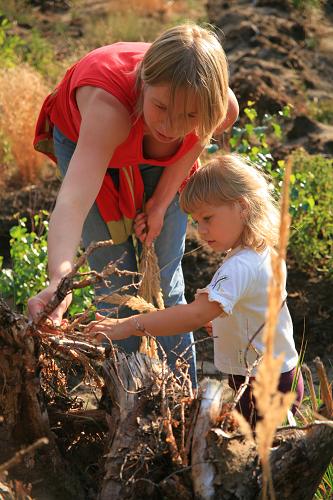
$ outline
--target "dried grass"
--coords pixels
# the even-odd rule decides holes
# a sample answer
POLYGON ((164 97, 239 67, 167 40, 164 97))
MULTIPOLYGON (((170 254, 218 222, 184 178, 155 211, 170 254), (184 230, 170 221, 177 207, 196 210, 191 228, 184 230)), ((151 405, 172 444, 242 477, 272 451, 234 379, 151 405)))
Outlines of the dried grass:
MULTIPOLYGON (((139 270, 143 276, 139 290, 138 295, 147 301, 148 303, 156 305, 158 309, 164 309, 164 303, 160 285, 160 272, 157 258, 153 244, 150 248, 144 245, 142 254, 139 266, 139 270)), ((143 336, 141 340, 140 351, 149 355, 154 358, 158 358, 156 341, 151 337, 143 336)))
POLYGON ((150 247, 144 246, 140 262, 139 269, 143 276, 143 278, 138 292, 139 296, 144 298, 148 302, 152 304, 156 303, 157 309, 164 309, 164 305, 163 298, 160 286, 160 274, 158 262, 156 254, 153 245, 150 247))
POLYGON ((173 8, 175 2, 172 0, 127 0, 126 4, 128 8, 134 11, 142 14, 146 14, 158 12, 165 12, 173 8))
MULTIPOLYGON (((45 162, 43 156, 35 151, 32 145, 37 117, 41 105, 48 92, 48 90, 40 74, 26 64, 19 67, 0 70, 0 131, 3 138, 9 142, 10 146, 11 154, 15 163, 13 174, 18 173, 23 183, 28 182, 35 181, 39 174, 42 166, 45 162)), ((0 144, 0 159, 4 161, 3 157, 4 153, 3 144, 0 144)))
POLYGON ((114 293, 112 294, 99 297, 99 301, 109 303, 113 305, 123 306, 125 305, 131 309, 137 311, 141 313, 145 313, 154 311, 157 309, 153 305, 142 298, 138 296, 124 295, 114 293))
POLYGON ((258 412, 262 418, 256 426, 256 439, 263 470, 263 498, 267 498, 267 490, 269 486, 271 499, 275 499, 269 463, 269 456, 276 429, 286 416, 288 410, 294 399, 293 393, 282 394, 277 389, 281 372, 281 368, 283 361, 283 354, 274 359, 273 352, 276 330, 275 331, 278 316, 281 306, 283 276, 282 271, 282 263, 285 258, 289 232, 290 217, 288 212, 289 200, 289 182, 291 170, 291 160, 289 160, 286 167, 281 206, 281 216, 279 245, 277 255, 272 256, 272 277, 269 285, 268 298, 268 314, 263 336, 264 338, 265 350, 262 361, 259 366, 253 386, 254 395, 258 412))

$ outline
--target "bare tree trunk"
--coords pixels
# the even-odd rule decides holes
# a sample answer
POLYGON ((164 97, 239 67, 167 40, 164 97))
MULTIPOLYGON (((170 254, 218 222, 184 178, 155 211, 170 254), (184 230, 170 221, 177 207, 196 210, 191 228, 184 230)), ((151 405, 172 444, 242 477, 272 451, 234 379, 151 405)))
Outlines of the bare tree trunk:
MULTIPOLYGON (((333 425, 314 424, 314 426, 304 430, 280 430, 276 437, 275 445, 270 458, 272 476, 276 499, 311 500, 313 497, 325 471, 333 457, 333 425)), ((254 500, 260 498, 262 491, 262 475, 255 444, 253 440, 230 435, 230 439, 220 427, 210 429, 206 435, 206 448, 203 456, 214 470, 214 475, 210 479, 210 489, 195 488, 196 498, 208 500, 212 499, 235 500, 239 499, 254 500)), ((216 392, 216 381, 210 381, 205 391, 207 394, 216 392)), ((193 461, 193 484, 197 482, 193 461)), ((211 399, 212 405, 217 405, 216 400, 211 399)), ((206 414, 209 415, 210 408, 206 408, 206 414)), ((197 419, 196 427, 201 420, 197 419)))
POLYGON ((192 479, 194 491, 196 498, 201 498, 214 499, 215 491, 214 485, 215 473, 215 469, 214 465, 209 459, 206 436, 211 427, 217 424, 217 420, 221 413, 222 405, 222 384, 216 380, 212 381, 205 379, 201 385, 201 394, 200 405, 194 429, 192 447, 192 479))

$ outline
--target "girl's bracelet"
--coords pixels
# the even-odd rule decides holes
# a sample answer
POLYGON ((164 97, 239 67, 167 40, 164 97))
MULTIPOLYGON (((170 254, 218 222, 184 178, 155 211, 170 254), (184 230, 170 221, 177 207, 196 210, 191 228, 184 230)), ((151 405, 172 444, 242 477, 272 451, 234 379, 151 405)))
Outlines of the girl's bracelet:
POLYGON ((135 327, 135 330, 140 332, 144 334, 145 335, 149 335, 149 333, 148 333, 143 325, 141 325, 136 316, 132 316, 132 318, 131 318, 134 323, 135 327))

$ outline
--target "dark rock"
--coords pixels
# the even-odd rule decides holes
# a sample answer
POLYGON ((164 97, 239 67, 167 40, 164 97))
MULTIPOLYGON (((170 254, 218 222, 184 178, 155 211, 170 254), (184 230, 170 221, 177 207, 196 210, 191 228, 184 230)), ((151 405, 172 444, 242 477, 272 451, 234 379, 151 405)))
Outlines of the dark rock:
POLYGON ((295 118, 292 129, 288 132, 287 136, 289 140, 292 140, 300 138, 312 133, 317 132, 319 128, 316 123, 305 115, 300 115, 295 118))

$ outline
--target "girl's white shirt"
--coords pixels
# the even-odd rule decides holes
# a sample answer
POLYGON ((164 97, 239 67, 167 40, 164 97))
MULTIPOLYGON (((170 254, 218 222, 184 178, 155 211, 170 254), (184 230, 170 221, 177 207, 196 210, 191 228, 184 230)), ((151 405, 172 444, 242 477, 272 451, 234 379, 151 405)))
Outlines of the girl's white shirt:
MULTIPOLYGON (((238 247, 228 253, 220 267, 216 272, 210 284, 205 289, 199 289, 196 293, 207 293, 209 300, 218 302, 226 314, 213 320, 214 354, 214 363, 219 370, 225 373, 237 375, 246 375, 246 365, 244 359, 245 351, 252 336, 266 320, 266 316, 268 301, 268 286, 271 275, 271 254, 273 250, 267 247, 261 254, 248 247, 238 247)), ((298 357, 293 338, 293 327, 291 318, 286 302, 279 313, 274 350, 274 356, 284 353, 284 361, 281 369, 282 373, 289 371, 296 366, 298 357)), ((264 352, 263 338, 263 330, 261 330, 252 343, 254 347, 260 355, 264 352)), ((250 347, 247 354, 247 359, 249 366, 255 361, 257 355, 254 349, 250 347)), ((286 298, 286 266, 284 262, 283 269, 284 280, 281 304, 286 298)), ((255 375, 255 369, 252 374, 255 375)))

